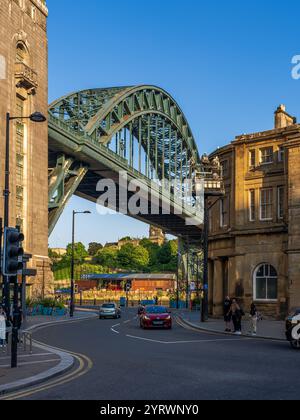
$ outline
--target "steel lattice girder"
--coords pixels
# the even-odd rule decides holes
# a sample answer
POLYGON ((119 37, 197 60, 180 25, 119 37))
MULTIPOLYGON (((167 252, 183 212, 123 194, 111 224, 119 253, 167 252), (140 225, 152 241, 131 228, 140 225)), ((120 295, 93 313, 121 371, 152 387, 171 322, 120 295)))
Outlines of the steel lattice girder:
MULTIPOLYGON (((48 220, 51 232, 69 198, 73 193, 95 200, 95 179, 109 168, 110 173, 126 169, 134 178, 142 178, 147 182, 154 180, 175 182, 173 197, 181 194, 184 179, 191 179, 195 173, 196 169, 201 171, 201 164, 196 144, 188 123, 180 108, 172 97, 162 89, 152 86, 139 86, 88 90, 71 94, 52 103, 49 108, 49 146, 51 154, 58 154, 51 166, 56 165, 56 169, 51 172, 52 176, 50 181, 49 204, 50 216, 48 220), (68 166, 71 159, 85 169, 72 185, 72 188, 64 188, 66 177, 60 172, 59 153, 65 156, 64 164, 68 166), (88 179, 87 174, 93 174, 93 185, 88 186, 82 181, 88 179), (60 194, 59 199, 53 200, 53 190, 60 194), (85 194, 88 187, 89 193, 85 194)), ((185 232, 183 225, 179 230, 185 232)), ((202 233, 200 228, 196 236, 202 233)), ((159 221, 153 224, 160 225, 159 221)), ((193 230, 187 227, 187 231, 193 230)))

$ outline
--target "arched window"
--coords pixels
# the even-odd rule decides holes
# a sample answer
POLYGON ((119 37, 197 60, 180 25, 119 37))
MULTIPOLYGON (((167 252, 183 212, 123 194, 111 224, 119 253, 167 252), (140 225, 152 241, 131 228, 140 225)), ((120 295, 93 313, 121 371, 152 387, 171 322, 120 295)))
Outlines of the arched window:
POLYGON ((16 50, 16 61, 20 63, 24 63, 26 64, 28 60, 28 54, 27 50, 25 46, 22 42, 18 42, 16 50))
POLYGON ((272 265, 266 264, 262 264, 255 270, 254 275, 254 299, 260 301, 277 301, 278 297, 278 277, 276 269, 272 265))

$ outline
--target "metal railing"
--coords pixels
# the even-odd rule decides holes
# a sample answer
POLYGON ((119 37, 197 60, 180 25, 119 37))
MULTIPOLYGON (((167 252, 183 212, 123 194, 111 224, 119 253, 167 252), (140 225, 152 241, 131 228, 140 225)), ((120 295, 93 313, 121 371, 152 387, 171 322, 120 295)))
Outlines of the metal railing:
MULTIPOLYGON (((19 331, 19 337, 18 335, 19 341, 18 346, 19 348, 23 348, 24 353, 26 353, 29 349, 29 354, 33 354, 33 344, 32 333, 31 333, 27 331, 19 331)), ((11 351, 11 339, 12 333, 10 330, 7 335, 7 344, 6 349, 7 355, 9 355, 11 351)))

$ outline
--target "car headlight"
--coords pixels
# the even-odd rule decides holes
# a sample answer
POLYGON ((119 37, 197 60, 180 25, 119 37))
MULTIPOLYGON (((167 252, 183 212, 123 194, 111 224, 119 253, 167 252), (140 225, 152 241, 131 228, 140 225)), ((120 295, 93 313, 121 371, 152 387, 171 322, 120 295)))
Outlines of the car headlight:
POLYGON ((171 316, 169 316, 165 319, 167 320, 171 320, 171 316))
POLYGON ((144 316, 144 319, 148 321, 152 320, 147 316, 144 316))

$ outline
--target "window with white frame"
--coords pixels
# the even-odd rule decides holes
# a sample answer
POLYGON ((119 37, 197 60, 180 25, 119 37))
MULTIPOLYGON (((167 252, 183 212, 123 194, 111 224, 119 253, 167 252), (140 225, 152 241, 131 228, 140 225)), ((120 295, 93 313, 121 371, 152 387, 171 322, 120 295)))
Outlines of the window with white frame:
POLYGON ((262 264, 255 270, 253 282, 254 282, 254 300, 259 301, 278 301, 278 275, 276 269, 272 265, 266 264, 262 264))
POLYGON ((256 219, 256 203, 255 194, 255 190, 250 190, 249 193, 249 218, 250 222, 254 222, 256 219))
POLYGON ((278 219, 282 219, 281 220, 284 218, 284 214, 285 198, 285 189, 282 185, 281 187, 278 187, 278 219))
POLYGON ((273 220, 273 188, 265 188, 267 189, 262 189, 260 193, 260 220, 265 221, 273 220))
POLYGON ((273 147, 265 147, 267 148, 262 148, 260 151, 260 157, 261 155, 260 162, 262 165, 267 164, 273 163, 273 156, 274 150, 273 152, 273 147))

